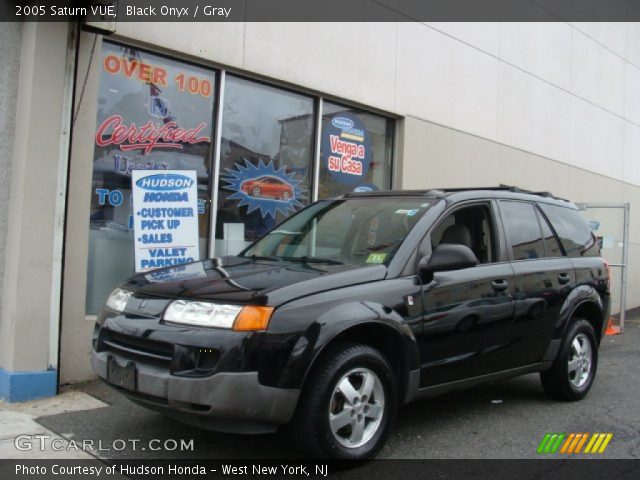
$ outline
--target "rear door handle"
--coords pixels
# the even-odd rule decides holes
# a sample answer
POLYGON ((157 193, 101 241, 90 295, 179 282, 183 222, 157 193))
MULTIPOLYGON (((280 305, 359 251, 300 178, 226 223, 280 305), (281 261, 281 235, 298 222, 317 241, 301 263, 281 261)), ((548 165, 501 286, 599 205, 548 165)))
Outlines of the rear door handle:
POLYGON ((568 273, 562 273, 558 274, 558 280, 560 284, 566 284, 570 282, 570 277, 568 273))
POLYGON ((498 279, 491 282, 491 285, 494 291, 503 291, 507 289, 508 287, 508 283, 506 280, 502 279, 498 279))

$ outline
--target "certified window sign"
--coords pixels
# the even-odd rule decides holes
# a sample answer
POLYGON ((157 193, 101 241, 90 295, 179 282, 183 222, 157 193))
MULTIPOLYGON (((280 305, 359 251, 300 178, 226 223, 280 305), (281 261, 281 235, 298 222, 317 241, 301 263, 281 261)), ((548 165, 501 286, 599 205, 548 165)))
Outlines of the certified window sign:
POLYGON ((156 171, 134 170, 132 174, 133 209, 134 210, 135 268, 136 272, 144 272, 158 268, 181 265, 199 260, 198 209, 197 186, 197 175, 195 170, 167 170, 160 173, 156 171))
POLYGON ((332 116, 328 124, 323 127, 322 138, 322 145, 323 161, 333 178, 341 184, 354 185, 361 183, 369 170, 371 161, 371 148, 369 136, 363 123, 356 114, 349 112, 340 112, 332 116))

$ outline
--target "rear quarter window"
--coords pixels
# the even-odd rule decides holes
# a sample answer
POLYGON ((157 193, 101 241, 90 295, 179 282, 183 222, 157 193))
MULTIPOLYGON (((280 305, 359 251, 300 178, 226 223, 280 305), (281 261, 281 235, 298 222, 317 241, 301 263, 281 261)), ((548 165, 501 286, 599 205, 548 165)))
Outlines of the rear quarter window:
POLYGON ((539 206, 557 234, 568 257, 583 257, 585 256, 596 257, 600 255, 600 250, 597 240, 585 221, 580 215, 578 211, 570 208, 541 203, 539 206))
POLYGON ((500 201, 503 217, 503 223, 510 239, 512 254, 514 260, 527 260, 541 258, 545 258, 545 249, 538 219, 533 205, 529 203, 514 201, 500 201))

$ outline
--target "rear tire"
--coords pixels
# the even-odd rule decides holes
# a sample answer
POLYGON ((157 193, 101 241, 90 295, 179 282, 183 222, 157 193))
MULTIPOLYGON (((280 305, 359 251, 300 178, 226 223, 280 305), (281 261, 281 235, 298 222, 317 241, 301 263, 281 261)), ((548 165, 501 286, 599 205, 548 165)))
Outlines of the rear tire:
POLYGON ((557 356, 550 369, 540 373, 541 382, 545 392, 554 398, 567 401, 575 401, 580 400, 586 396, 592 385, 596 374, 598 358, 598 345, 594 329, 590 322, 584 319, 577 318, 571 323, 563 340, 557 356))
POLYGON ((337 345, 323 355, 311 372, 290 428, 294 442, 314 458, 363 459, 374 457, 384 444, 393 425, 397 408, 397 389, 395 376, 387 359, 377 350, 366 345, 349 343, 337 345))

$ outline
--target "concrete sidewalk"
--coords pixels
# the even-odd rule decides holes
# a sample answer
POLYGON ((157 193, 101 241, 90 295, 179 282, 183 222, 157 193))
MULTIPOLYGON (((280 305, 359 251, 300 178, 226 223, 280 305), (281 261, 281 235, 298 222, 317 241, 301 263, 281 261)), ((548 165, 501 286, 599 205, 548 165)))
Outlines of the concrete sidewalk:
POLYGON ((0 402, 0 458, 5 459, 91 459, 95 457, 79 449, 74 448, 74 434, 59 435, 39 424, 36 419, 40 417, 107 407, 107 404, 85 393, 76 390, 64 392, 54 397, 19 403, 10 403, 0 402))

